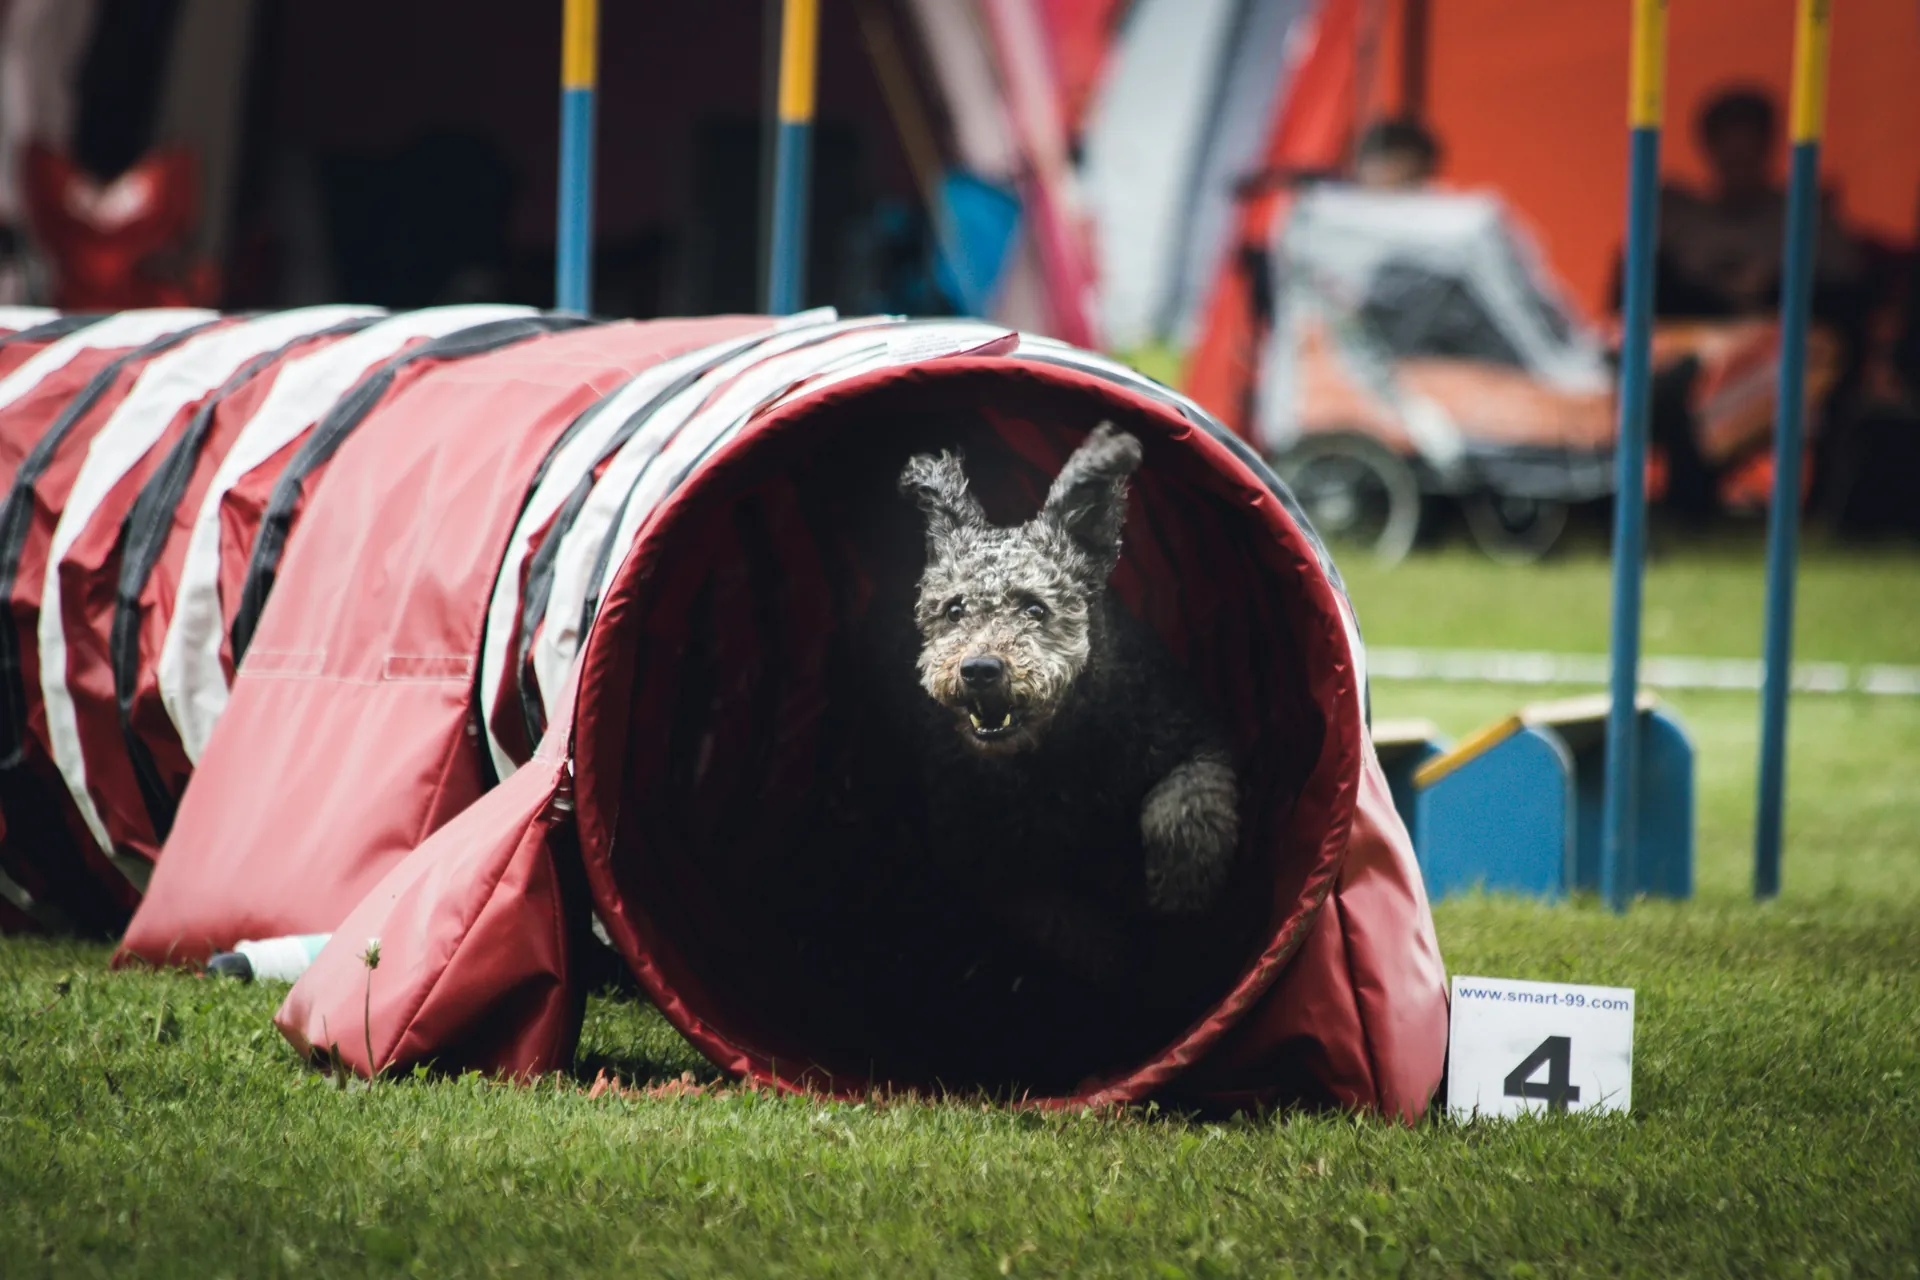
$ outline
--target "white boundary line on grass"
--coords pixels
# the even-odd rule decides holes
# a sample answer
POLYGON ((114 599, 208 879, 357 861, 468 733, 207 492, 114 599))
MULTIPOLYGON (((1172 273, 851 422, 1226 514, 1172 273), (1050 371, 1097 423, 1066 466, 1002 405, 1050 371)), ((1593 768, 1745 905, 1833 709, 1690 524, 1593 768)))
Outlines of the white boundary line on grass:
MULTIPOLYGON (((1606 655, 1497 650, 1435 649, 1368 646, 1369 673, 1374 679, 1483 683, 1604 685, 1609 681, 1609 664, 1606 655)), ((1883 664, 1851 665, 1831 662, 1795 662, 1791 682, 1795 691, 1832 694, 1855 693, 1878 696, 1920 696, 1920 667, 1883 664)), ((1640 675, 1643 686, 1665 689, 1758 691, 1762 684, 1762 664, 1757 660, 1669 656, 1643 658, 1640 675)))

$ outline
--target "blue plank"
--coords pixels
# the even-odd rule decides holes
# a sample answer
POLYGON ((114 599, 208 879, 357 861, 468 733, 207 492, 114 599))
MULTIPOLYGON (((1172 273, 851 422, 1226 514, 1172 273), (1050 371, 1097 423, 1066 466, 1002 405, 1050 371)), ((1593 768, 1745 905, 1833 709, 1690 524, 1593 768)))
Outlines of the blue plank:
POLYGON ((1573 837, 1574 805, 1571 757, 1556 734, 1526 727, 1420 790, 1416 801, 1419 859, 1430 897, 1476 887, 1549 899, 1562 897, 1568 890, 1573 837))

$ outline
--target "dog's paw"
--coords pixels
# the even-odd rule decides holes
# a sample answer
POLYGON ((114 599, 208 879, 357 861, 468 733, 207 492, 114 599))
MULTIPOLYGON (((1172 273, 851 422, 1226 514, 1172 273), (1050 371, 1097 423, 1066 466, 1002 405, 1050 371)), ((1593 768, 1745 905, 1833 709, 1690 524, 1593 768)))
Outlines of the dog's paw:
POLYGON ((1211 905, 1224 884, 1239 842, 1238 785, 1232 766, 1222 757, 1203 753, 1175 767, 1148 794, 1142 806, 1141 826, 1145 856, 1146 898, 1151 909, 1164 914, 1191 914, 1211 905))

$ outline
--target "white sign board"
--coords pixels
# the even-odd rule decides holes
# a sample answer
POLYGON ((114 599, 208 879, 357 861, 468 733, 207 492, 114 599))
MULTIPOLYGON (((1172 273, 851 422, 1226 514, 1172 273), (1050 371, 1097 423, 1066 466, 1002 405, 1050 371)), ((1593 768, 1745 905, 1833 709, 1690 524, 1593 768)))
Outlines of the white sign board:
POLYGON ((1525 1112, 1622 1111, 1630 1108, 1634 1010, 1633 989, 1458 976, 1452 980, 1448 1089, 1449 1114, 1457 1120, 1481 1116, 1514 1116, 1525 1112))

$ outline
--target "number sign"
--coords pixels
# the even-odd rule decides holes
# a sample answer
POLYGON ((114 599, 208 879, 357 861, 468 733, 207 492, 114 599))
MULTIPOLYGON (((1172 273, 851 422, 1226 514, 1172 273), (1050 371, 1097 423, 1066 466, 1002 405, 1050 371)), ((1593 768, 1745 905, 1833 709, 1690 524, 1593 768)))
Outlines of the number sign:
POLYGON ((1633 989, 1458 976, 1453 979, 1448 1081, 1448 1112, 1456 1119, 1538 1113, 1627 1110, 1631 1104, 1634 995, 1633 989))

